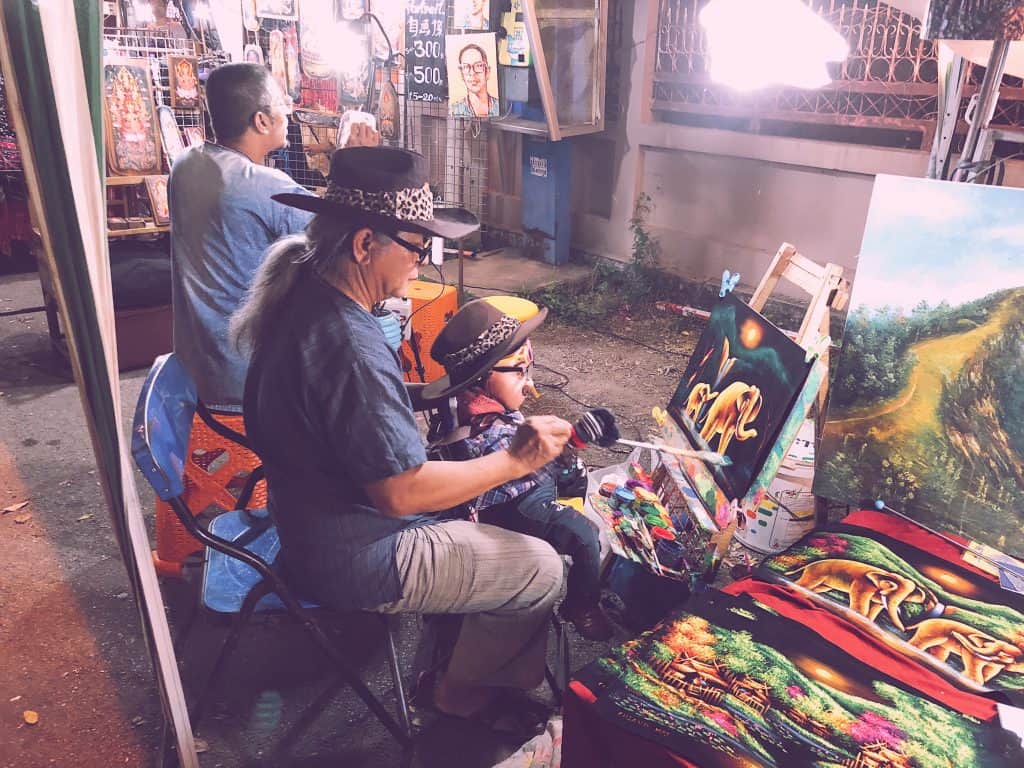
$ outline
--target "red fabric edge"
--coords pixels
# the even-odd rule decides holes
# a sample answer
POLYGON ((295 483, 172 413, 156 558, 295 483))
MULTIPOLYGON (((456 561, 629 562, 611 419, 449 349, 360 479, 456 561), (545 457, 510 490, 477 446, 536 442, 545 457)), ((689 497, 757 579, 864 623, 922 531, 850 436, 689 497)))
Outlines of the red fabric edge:
MULTIPOLYGON (((859 510, 842 519, 841 523, 878 532, 940 558, 991 581, 999 581, 996 577, 964 561, 963 557, 964 550, 938 536, 899 517, 887 513, 874 510, 859 510)), ((950 538, 960 542, 966 547, 971 540, 951 534, 945 533, 950 538)))

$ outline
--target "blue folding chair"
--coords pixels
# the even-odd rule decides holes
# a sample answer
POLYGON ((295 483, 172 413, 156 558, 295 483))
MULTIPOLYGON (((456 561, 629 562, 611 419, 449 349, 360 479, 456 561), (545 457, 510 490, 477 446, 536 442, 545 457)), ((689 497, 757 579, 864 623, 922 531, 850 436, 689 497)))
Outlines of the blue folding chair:
MULTIPOLYGON (((243 630, 255 613, 286 612, 297 620, 337 667, 340 683, 353 689, 402 746, 407 761, 412 759, 413 736, 390 616, 375 613, 385 625, 386 647, 400 724, 354 672, 313 615, 319 607, 294 595, 272 566, 280 549, 277 532, 265 510, 238 509, 220 514, 204 529, 182 500, 184 469, 193 417, 199 405, 195 385, 173 353, 156 358, 140 393, 133 424, 132 451, 135 462, 160 499, 170 504, 183 526, 207 547, 201 594, 201 606, 211 612, 235 615, 234 625, 225 640, 205 686, 201 690, 192 714, 193 724, 198 724, 206 698, 214 688, 224 662, 232 653, 243 630)), ((341 686, 331 686, 329 697, 320 696, 317 702, 322 710, 341 686)), ((225 435, 245 445, 244 435, 225 435)))

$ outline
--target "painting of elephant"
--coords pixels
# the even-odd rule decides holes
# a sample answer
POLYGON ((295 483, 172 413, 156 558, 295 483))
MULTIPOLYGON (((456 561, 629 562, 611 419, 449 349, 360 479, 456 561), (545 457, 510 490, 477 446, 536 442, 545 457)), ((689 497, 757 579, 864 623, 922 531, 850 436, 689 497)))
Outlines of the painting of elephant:
POLYGON ((902 631, 907 630, 899 610, 904 603, 922 604, 927 612, 938 606, 938 600, 932 591, 917 584, 914 580, 893 572, 868 564, 852 560, 831 558, 815 561, 786 573, 788 577, 798 576, 795 585, 816 593, 822 593, 834 590, 847 593, 850 609, 874 622, 884 609, 892 624, 902 631))
POLYGON ((736 381, 717 394, 717 400, 710 406, 701 433, 702 438, 709 442, 716 436, 720 436, 716 450, 721 453, 726 453, 733 439, 744 441, 757 436, 758 431, 750 426, 757 418, 763 406, 763 400, 759 387, 736 381))
POLYGON ((912 626, 913 635, 908 640, 909 644, 929 654, 942 662, 946 662, 951 654, 957 654, 963 663, 965 676, 979 685, 984 685, 1003 671, 1024 673, 1024 650, 1017 645, 991 635, 961 622, 944 618, 930 618, 912 626))
POLYGON ((729 466, 713 468, 716 483, 726 496, 739 499, 746 495, 773 448, 780 432, 807 378, 811 365, 807 360, 805 350, 730 292, 716 303, 667 409, 679 427, 695 447, 725 453, 732 462, 729 466))
POLYGON ((688 397, 685 412, 690 419, 696 423, 699 421, 700 415, 705 405, 718 396, 718 392, 712 392, 711 387, 708 383, 703 382, 699 382, 692 389, 688 397))

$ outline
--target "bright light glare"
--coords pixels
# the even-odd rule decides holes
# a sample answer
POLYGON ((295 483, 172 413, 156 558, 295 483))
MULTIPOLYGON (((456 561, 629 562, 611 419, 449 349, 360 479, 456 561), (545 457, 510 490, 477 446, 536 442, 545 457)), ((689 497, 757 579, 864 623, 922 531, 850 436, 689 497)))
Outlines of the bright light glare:
POLYGON ((210 20, 211 16, 211 10, 208 4, 204 2, 205 3, 200 3, 195 6, 194 13, 195 17, 201 22, 206 22, 210 20))
POLYGON ((329 35, 325 38, 332 41, 327 57, 333 70, 343 75, 358 76, 365 68, 368 58, 365 40, 349 22, 342 22, 337 24, 333 35, 329 35))
POLYGON ((135 9, 136 22, 143 25, 150 24, 155 22, 155 14, 150 4, 146 3, 140 3, 135 9))
POLYGON ((776 85, 811 89, 823 87, 832 81, 825 66, 827 62, 844 60, 849 52, 848 44, 837 31, 800 0, 712 0, 698 15, 708 37, 711 79, 739 90, 751 90, 776 85))

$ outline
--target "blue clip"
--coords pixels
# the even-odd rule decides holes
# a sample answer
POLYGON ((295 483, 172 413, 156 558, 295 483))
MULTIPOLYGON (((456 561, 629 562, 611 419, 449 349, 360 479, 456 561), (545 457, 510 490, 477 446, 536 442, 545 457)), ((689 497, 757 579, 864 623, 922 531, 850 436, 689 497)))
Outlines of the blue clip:
POLYGON ((734 290, 739 281, 740 277, 740 273, 731 274, 729 270, 724 270, 723 274, 721 287, 719 295, 721 299, 734 290))

